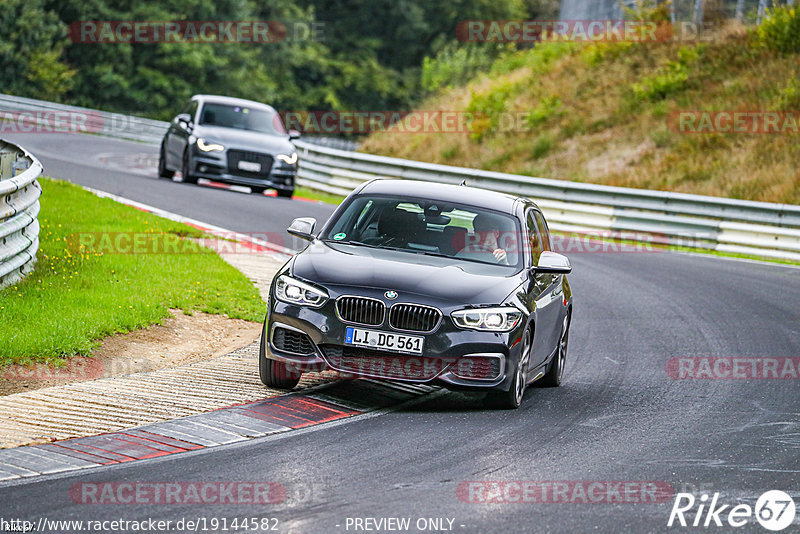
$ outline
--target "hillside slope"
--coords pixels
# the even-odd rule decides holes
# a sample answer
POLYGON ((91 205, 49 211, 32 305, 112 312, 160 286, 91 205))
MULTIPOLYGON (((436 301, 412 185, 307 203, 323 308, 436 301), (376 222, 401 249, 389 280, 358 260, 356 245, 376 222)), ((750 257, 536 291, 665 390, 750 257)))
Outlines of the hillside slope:
POLYGON ((779 26, 772 36, 768 23, 758 33, 730 26, 711 41, 699 43, 541 43, 533 49, 506 54, 494 63, 491 69, 465 86, 444 89, 421 105, 419 110, 449 110, 472 114, 465 130, 434 133, 407 133, 401 128, 372 134, 361 146, 366 152, 439 163, 566 180, 796 204, 800 203, 800 136, 797 129, 800 116, 800 48, 795 30, 800 14, 791 11, 789 27, 779 26), (716 121, 719 111, 778 112, 780 133, 750 133, 750 126, 738 133, 709 132, 707 120, 703 133, 695 133, 702 121, 680 123, 681 112, 710 112, 704 116, 716 121))

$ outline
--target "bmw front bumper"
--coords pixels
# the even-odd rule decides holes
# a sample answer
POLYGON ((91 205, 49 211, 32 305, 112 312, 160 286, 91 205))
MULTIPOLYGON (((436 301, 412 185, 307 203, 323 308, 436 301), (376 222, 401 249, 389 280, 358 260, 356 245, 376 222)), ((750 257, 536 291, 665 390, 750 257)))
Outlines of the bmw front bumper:
POLYGON ((436 329, 431 333, 399 332, 384 324, 377 326, 366 326, 346 323, 338 317, 333 298, 319 308, 288 304, 272 298, 266 323, 266 354, 268 358, 286 363, 291 369, 300 372, 318 371, 330 369, 347 375, 419 383, 438 383, 452 389, 508 390, 521 349, 522 324, 511 332, 501 333, 467 330, 456 327, 448 315, 451 310, 442 309, 443 316, 436 329), (371 350, 364 351, 344 343, 347 326, 376 331, 407 334, 424 338, 424 349, 421 355, 396 352, 371 350), (311 343, 310 349, 305 343, 300 351, 308 354, 299 355, 297 347, 277 346, 275 336, 278 328, 306 335, 311 343), (352 365, 344 366, 342 354, 348 350, 362 354, 368 363, 354 369, 352 365), (387 373, 387 369, 401 372, 387 373))

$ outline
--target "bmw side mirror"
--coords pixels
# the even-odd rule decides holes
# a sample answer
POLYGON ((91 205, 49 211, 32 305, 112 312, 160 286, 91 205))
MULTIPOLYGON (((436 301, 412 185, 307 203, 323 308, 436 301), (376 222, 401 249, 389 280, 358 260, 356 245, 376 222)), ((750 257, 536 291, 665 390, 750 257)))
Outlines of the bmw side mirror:
POLYGON ((301 133, 297 130, 291 129, 288 133, 290 141, 291 140, 299 139, 301 137, 301 133))
POLYGON ((544 273, 557 274, 569 274, 572 270, 571 263, 566 256, 550 251, 544 251, 541 254, 537 265, 531 269, 532 274, 540 274, 544 273))
POLYGON ((176 122, 185 128, 189 128, 190 124, 192 123, 192 119, 190 114, 186 113, 180 113, 175 119, 176 122))
POLYGON ((308 217, 294 219, 290 226, 286 229, 288 233, 297 237, 311 242, 315 237, 313 234, 316 224, 316 219, 308 217))

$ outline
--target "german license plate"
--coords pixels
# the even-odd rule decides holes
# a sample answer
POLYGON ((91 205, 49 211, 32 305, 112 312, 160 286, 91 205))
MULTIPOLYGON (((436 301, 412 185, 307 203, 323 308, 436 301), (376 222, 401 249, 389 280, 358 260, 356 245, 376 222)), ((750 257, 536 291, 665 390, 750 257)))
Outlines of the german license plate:
POLYGON ((417 336, 411 336, 403 334, 377 331, 362 329, 351 327, 346 328, 345 344, 371 348, 380 350, 418 354, 422 354, 423 348, 424 338, 417 336))
POLYGON ((239 161, 238 164, 238 168, 245 171, 250 172, 261 172, 261 164, 257 162, 239 161))

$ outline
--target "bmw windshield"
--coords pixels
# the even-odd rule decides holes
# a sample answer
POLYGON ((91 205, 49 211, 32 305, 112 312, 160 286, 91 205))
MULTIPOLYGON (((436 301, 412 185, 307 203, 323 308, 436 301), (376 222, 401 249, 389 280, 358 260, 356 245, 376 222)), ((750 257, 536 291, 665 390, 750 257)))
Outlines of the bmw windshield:
POLYGON ((422 200, 418 198, 363 195, 354 198, 320 237, 323 241, 348 245, 401 251, 411 253, 444 257, 458 260, 511 267, 518 269, 522 267, 519 224, 515 218, 503 213, 436 200, 422 200))

